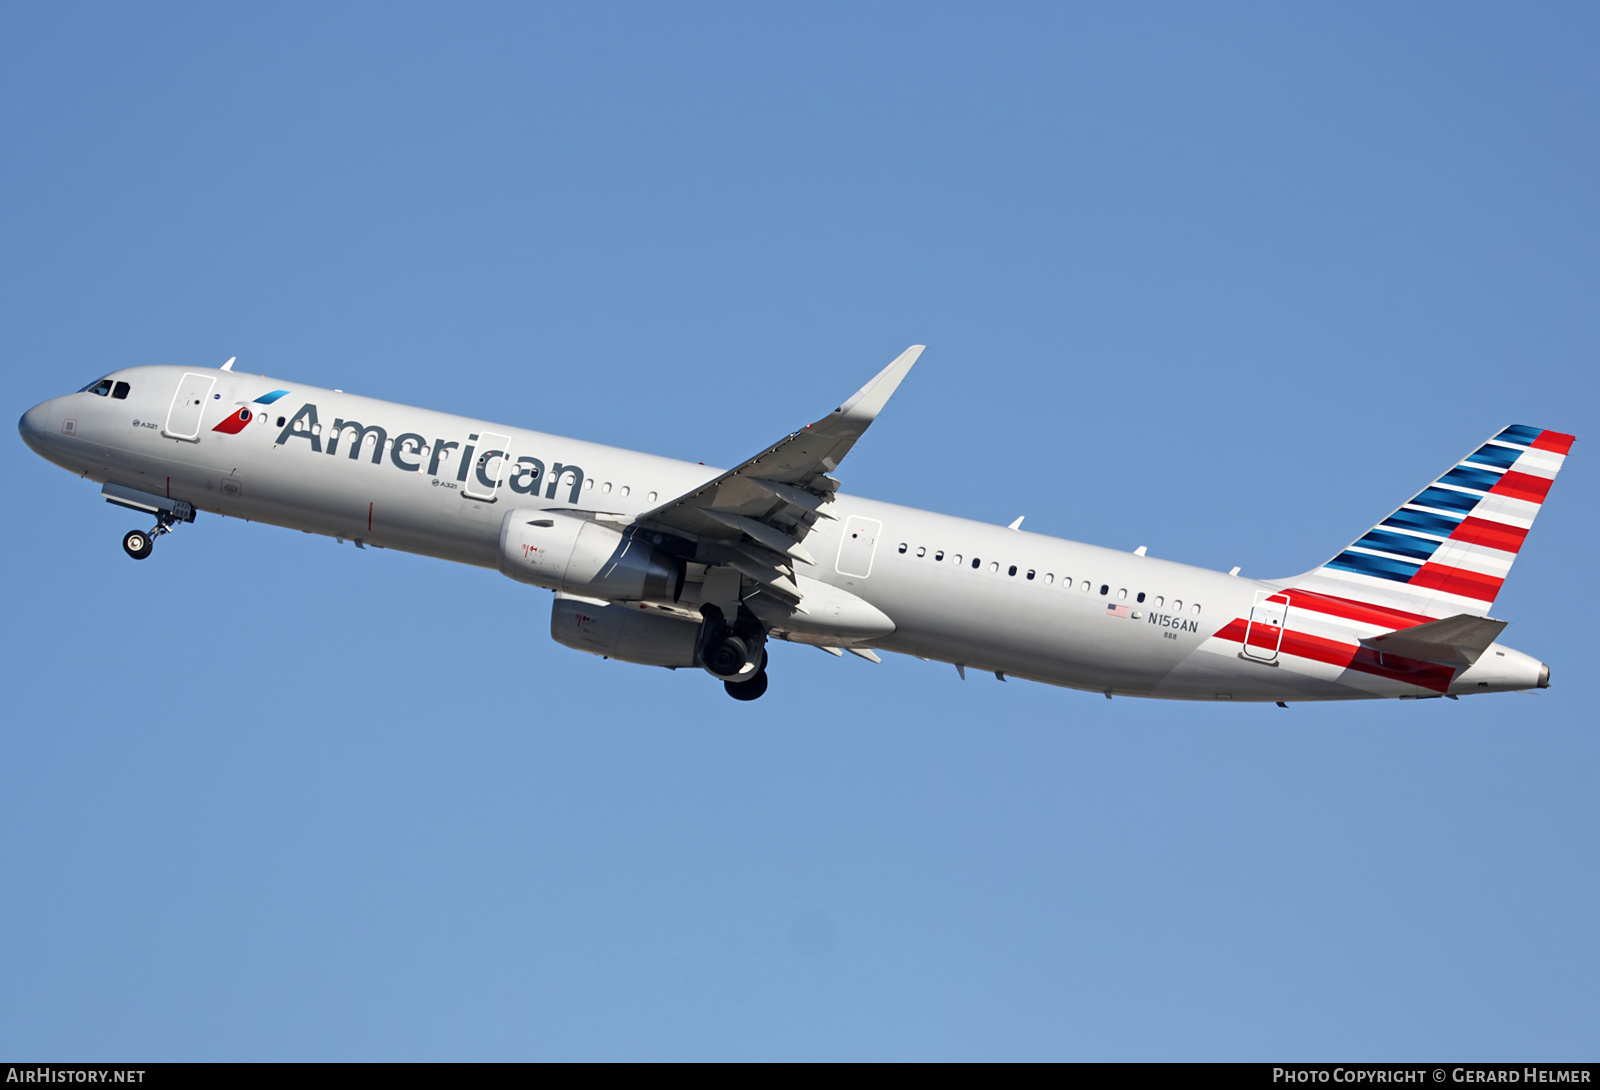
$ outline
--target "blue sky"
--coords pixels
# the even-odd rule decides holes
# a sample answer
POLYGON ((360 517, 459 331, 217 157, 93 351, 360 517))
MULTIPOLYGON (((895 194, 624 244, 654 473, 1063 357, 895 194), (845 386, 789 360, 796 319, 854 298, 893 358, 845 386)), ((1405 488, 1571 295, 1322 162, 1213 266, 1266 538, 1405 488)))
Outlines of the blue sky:
POLYGON ((1551 663, 1554 687, 1533 696, 1282 709, 1116 701, 889 656, 881 666, 779 646, 766 699, 741 706, 709 678, 600 661, 549 642, 548 596, 484 571, 204 516, 134 565, 119 550, 128 517, 12 439, 0 448, 13 499, 7 536, 0 784, 0 1054, 43 1059, 891 1058, 1560 1059, 1593 1056, 1600 1038, 1595 719, 1586 676, 1596 656, 1593 542, 1600 233, 1600 15, 1581 5, 808 5, 9 5, 0 10, 0 345, 14 414, 124 364, 218 364, 726 466, 825 412, 911 342, 929 352, 840 472, 848 491, 1199 564, 1277 577, 1314 567, 1504 423, 1556 428, 1581 438, 1496 608, 1510 643, 1551 663))

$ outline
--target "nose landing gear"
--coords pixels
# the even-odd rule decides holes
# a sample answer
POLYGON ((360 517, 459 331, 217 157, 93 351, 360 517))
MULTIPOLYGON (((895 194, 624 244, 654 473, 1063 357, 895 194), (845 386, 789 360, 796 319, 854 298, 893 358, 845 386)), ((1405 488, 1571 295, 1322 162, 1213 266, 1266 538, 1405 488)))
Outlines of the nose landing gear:
POLYGON ((132 559, 143 559, 149 556, 153 550, 153 542, 150 534, 143 531, 134 530, 129 532, 123 537, 122 545, 125 551, 132 559))
POLYGON ((157 511, 157 525, 148 531, 133 530, 124 535, 121 546, 132 559, 141 560, 151 555, 155 538, 171 532, 179 522, 193 522, 193 508, 188 503, 176 502, 171 511, 157 511))

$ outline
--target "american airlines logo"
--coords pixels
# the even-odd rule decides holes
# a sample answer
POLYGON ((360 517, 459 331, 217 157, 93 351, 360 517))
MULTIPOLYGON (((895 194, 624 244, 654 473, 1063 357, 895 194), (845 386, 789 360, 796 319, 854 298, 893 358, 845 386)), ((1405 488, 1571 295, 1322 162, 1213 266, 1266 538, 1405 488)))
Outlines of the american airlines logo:
POLYGON ((242 407, 216 425, 211 431, 227 434, 238 434, 253 418, 253 412, 247 407, 242 407))
MULTIPOLYGON (((237 434, 245 428, 254 417, 252 410, 247 406, 240 408, 215 426, 211 431, 226 434, 237 434)), ((252 404, 266 405, 270 406, 283 396, 287 395, 288 391, 280 389, 271 391, 252 400, 252 404)))
MULTIPOLYGON (((584 480, 584 471, 576 465, 554 462, 547 467, 542 459, 529 455, 519 455, 508 467, 513 471, 505 482, 490 478, 487 471, 491 464, 508 461, 508 451, 495 449, 477 451, 478 434, 470 434, 464 444, 409 431, 390 437, 385 427, 339 418, 334 419, 324 448, 316 404, 308 402, 286 422, 274 444, 283 447, 295 440, 305 440, 313 453, 337 456, 342 439, 349 435, 347 458, 359 461, 370 436, 370 462, 375 465, 387 464, 403 472, 422 472, 426 456, 426 474, 438 479, 441 462, 449 460, 451 450, 461 450, 454 481, 466 484, 470 471, 482 488, 491 492, 506 482, 515 494, 537 495, 544 482, 544 498, 553 499, 564 480, 570 482, 567 503, 577 503, 584 480)), ((251 410, 244 408, 223 423, 236 420, 251 410)), ((250 419, 246 414, 236 430, 250 419)))

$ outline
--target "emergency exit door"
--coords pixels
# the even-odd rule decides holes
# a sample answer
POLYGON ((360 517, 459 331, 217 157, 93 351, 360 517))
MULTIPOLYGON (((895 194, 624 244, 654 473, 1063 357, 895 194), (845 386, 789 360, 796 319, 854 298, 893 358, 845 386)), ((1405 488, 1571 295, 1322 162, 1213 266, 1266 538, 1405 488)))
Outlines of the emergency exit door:
POLYGON ((883 525, 880 521, 853 515, 845 523, 841 545, 836 564, 836 570, 841 574, 865 578, 870 575, 874 558, 876 545, 883 525))

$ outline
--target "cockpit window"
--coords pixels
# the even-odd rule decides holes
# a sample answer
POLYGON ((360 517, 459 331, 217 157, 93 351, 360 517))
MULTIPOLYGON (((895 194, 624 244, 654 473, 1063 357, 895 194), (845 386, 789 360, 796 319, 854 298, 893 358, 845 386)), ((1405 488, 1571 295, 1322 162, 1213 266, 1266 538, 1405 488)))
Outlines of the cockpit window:
POLYGON ((111 396, 115 399, 127 399, 131 388, 129 383, 125 381, 117 381, 113 389, 111 396))
POLYGON ((84 387, 80 392, 87 392, 95 394, 99 396, 107 396, 111 391, 113 387, 113 382, 110 378, 105 378, 92 383, 84 387))

